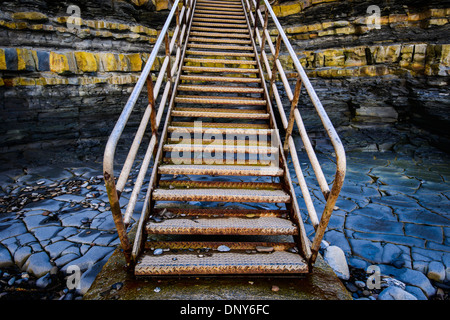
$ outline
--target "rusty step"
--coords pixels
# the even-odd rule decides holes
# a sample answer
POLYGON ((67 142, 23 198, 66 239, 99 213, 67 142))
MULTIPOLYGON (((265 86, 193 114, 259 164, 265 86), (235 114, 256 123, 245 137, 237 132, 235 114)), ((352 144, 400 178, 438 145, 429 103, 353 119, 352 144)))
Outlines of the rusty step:
POLYGON ((219 43, 238 44, 249 44, 253 43, 249 40, 233 39, 218 39, 214 38, 194 37, 190 37, 189 40, 191 42, 200 42, 215 43, 219 43))
POLYGON ((194 138, 189 139, 185 137, 185 140, 177 138, 169 138, 166 144, 192 144, 203 145, 211 146, 214 145, 219 145, 226 146, 224 145, 233 146, 252 146, 271 147, 271 141, 267 141, 267 139, 263 140, 252 139, 235 139, 238 137, 234 134, 231 139, 226 138, 224 139, 220 139, 215 136, 212 138, 203 137, 202 139, 196 139, 200 141, 198 141, 194 138))
POLYGON ((230 64, 251 65, 256 65, 257 63, 256 61, 252 60, 245 60, 225 59, 220 59, 200 58, 185 58, 185 62, 197 63, 214 64, 230 64))
POLYGON ((243 13, 243 9, 242 8, 238 8, 230 7, 229 8, 223 7, 215 7, 207 5, 198 5, 197 4, 196 9, 201 10, 213 10, 216 12, 230 12, 243 13))
POLYGON ((245 52, 241 53, 231 52, 221 51, 223 52, 217 51, 205 51, 191 50, 187 50, 185 54, 189 55, 218 56, 224 56, 243 57, 255 57, 254 53, 245 52))
POLYGON ((218 6, 233 7, 237 7, 242 8, 242 6, 241 2, 225 1, 197 1, 197 4, 202 4, 214 6, 218 6))
POLYGON ((192 22, 192 26, 207 27, 218 27, 236 29, 245 29, 248 33, 247 25, 241 24, 229 24, 219 23, 201 22, 192 22))
POLYGON ((229 86, 211 86, 199 85, 179 85, 177 89, 179 90, 177 91, 199 92, 209 92, 230 93, 263 93, 263 88, 251 87, 229 86))
POLYGON ((233 15, 229 15, 223 14, 222 15, 218 14, 210 14, 196 13, 194 16, 194 18, 198 18, 196 17, 203 18, 215 18, 226 19, 237 20, 241 20, 246 21, 245 18, 246 17, 242 15, 242 19, 240 16, 233 15))
POLYGON ((203 22, 222 23, 229 23, 233 24, 238 23, 244 23, 247 21, 244 19, 229 19, 210 17, 206 18, 194 16, 193 19, 194 22, 203 22))
MULTIPOLYGON (((246 136, 259 135, 272 135, 272 129, 261 129, 230 127, 209 127, 207 124, 203 123, 201 128, 196 128, 192 123, 192 126, 174 126, 172 122, 172 126, 168 127, 168 133, 176 132, 181 134, 184 133, 203 133, 207 132, 211 134, 227 134, 239 136, 240 135, 246 136)), ((225 124, 217 124, 220 125, 227 125, 225 124)))
POLYGON ((204 108, 177 108, 172 111, 171 115, 175 117, 186 117, 209 118, 217 118, 240 119, 269 119, 270 115, 267 113, 263 113, 243 112, 241 111, 254 111, 252 110, 226 109, 204 108), (240 110, 241 112, 235 112, 240 110))
POLYGON ((247 29, 239 29, 221 28, 216 28, 202 27, 198 27, 192 26, 191 29, 191 31, 200 31, 207 32, 226 33, 240 33, 248 35, 249 34, 247 29))
MULTIPOLYGON (((173 121, 170 126, 177 128, 183 128, 185 131, 190 129, 195 130, 208 129, 229 130, 264 130, 267 132, 271 131, 268 124, 244 123, 235 123, 237 122, 229 123, 214 123, 202 122, 200 127, 196 126, 195 122, 178 122, 173 121)), ((255 132, 257 131, 252 131, 255 132)))
POLYGON ((291 200, 290 195, 282 190, 265 190, 243 189, 225 189, 221 188, 217 189, 198 189, 190 188, 188 189, 157 189, 153 191, 152 199, 156 201, 202 201, 225 202, 247 202, 270 203, 289 203, 291 200))
MULTIPOLYGON (((192 103, 199 104, 197 103, 208 104, 217 104, 240 105, 253 105, 266 106, 266 100, 259 99, 246 97, 231 97, 209 96, 200 96, 182 95, 178 95, 175 99, 175 103, 192 103)), ((226 110, 224 109, 213 111, 214 110, 206 111, 208 109, 198 109, 207 112, 221 112, 244 113, 266 113, 266 111, 262 111, 252 110, 254 111, 246 110, 232 109, 226 110)), ((198 111, 192 109, 188 110, 187 109, 183 111, 198 111)))
POLYGON ((183 71, 198 72, 196 73, 205 72, 210 72, 231 73, 255 73, 253 74, 259 73, 259 69, 241 68, 235 68, 215 67, 208 67, 188 66, 183 66, 182 69, 183 71))
POLYGON ((189 75, 181 75, 179 79, 189 81, 210 82, 226 82, 247 83, 261 83, 261 79, 259 78, 243 77, 224 77, 216 76, 218 77, 211 76, 189 75))
POLYGON ((204 1, 199 1, 201 2, 197 2, 197 5, 203 5, 211 7, 216 7, 235 8, 242 8, 242 4, 240 3, 236 3, 228 2, 228 3, 212 1, 208 2, 204 1))
POLYGON ((298 253, 287 251, 294 248, 293 244, 279 244, 263 242, 247 243, 199 242, 160 243, 155 242, 148 245, 156 249, 164 249, 163 254, 155 255, 153 249, 147 249, 138 260, 135 269, 135 276, 162 276, 173 275, 178 276, 187 275, 191 276, 198 275, 256 275, 267 274, 278 275, 307 273, 309 269, 305 260, 298 253), (262 248, 273 248, 273 253, 257 252, 262 248), (229 248, 229 251, 223 252, 224 248, 229 248), (196 249, 192 251, 187 249, 196 249))
MULTIPOLYGON (((166 189, 180 188, 211 189, 243 189, 270 190, 282 190, 282 183, 256 182, 213 181, 202 181, 180 180, 159 180, 159 188, 166 189)), ((173 213, 180 214, 183 212, 185 216, 204 216, 217 217, 226 215, 233 216, 251 217, 262 216, 277 216, 287 218, 287 211, 271 210, 248 210, 226 209, 215 209, 214 213, 212 213, 210 208, 206 209, 189 209, 184 210, 180 209, 175 211, 170 208, 168 209, 173 213)))
POLYGON ((250 39, 250 35, 249 34, 241 33, 231 33, 211 32, 207 32, 193 31, 189 34, 192 36, 211 37, 215 37, 234 38, 243 38, 250 39))
MULTIPOLYGON (((204 44, 190 43, 190 41, 187 45, 188 48, 196 48, 209 49, 228 50, 232 50, 241 51, 239 50, 248 51, 253 51, 253 47, 249 46, 243 46, 223 45, 214 45, 204 44)), ((233 53, 237 56, 239 56, 239 53, 233 53)))
POLYGON ((182 174, 191 175, 213 175, 236 176, 283 176, 283 169, 273 166, 263 166, 241 165, 204 165, 172 164, 170 165, 160 165, 158 168, 158 174, 165 174, 178 175, 182 174))
MULTIPOLYGON (((178 155, 175 157, 163 157, 163 163, 168 164, 180 164, 191 165, 195 164, 208 165, 212 163, 217 163, 217 160, 207 156, 203 154, 201 159, 196 158, 194 153, 190 153, 188 154, 178 155)), ((229 158, 225 160, 228 165, 250 165, 265 166, 269 166, 273 164, 273 161, 269 160, 260 159, 260 157, 257 159, 240 159, 242 158, 237 159, 229 158)))
POLYGON ((196 14, 200 13, 201 14, 206 14, 225 15, 229 15, 239 17, 245 17, 245 15, 243 11, 228 11, 230 12, 216 10, 212 8, 208 8, 203 7, 205 8, 196 8, 195 13, 196 14))
POLYGON ((229 145, 219 144, 221 145, 213 144, 206 145, 204 144, 183 144, 180 143, 176 144, 165 144, 162 151, 169 152, 210 152, 235 153, 258 154, 273 154, 278 152, 278 148, 273 147, 261 146, 251 146, 239 145, 237 146, 233 145, 229 145))

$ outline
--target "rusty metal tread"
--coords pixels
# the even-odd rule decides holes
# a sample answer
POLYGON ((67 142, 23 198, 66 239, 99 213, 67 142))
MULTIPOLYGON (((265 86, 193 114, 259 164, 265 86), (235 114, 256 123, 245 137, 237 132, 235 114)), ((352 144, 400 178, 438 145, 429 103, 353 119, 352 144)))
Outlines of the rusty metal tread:
MULTIPOLYGON (((212 158, 208 158, 207 155, 203 155, 201 159, 191 157, 196 154, 188 153, 190 154, 174 157, 163 157, 163 163, 168 164, 197 164, 208 165, 212 163, 217 163, 217 160, 212 158)), ((272 165, 272 161, 268 160, 264 160, 259 158, 257 159, 227 159, 227 164, 232 165, 245 165, 264 166, 268 166, 272 165)))
MULTIPOLYGON (((241 33, 231 33, 211 32, 205 32, 197 31, 194 31, 190 32, 191 37, 192 36, 209 37, 229 38, 231 37, 233 38, 250 39, 250 35, 249 34, 241 33)), ((214 30, 217 31, 221 31, 219 30, 214 30)))
MULTIPOLYGON (((163 147, 163 151, 170 152, 182 152, 180 151, 189 152, 217 152, 236 153, 243 154, 241 153, 250 154, 273 154, 278 152, 278 148, 273 147, 259 146, 241 146, 229 145, 231 146, 220 144, 222 145, 212 144, 207 145, 199 144, 165 144, 163 147)), ((225 161, 225 157, 223 160, 225 161)))
POLYGON ((223 52, 215 51, 203 51, 191 50, 187 50, 186 53, 188 55, 198 55, 215 57, 218 56, 224 56, 243 57, 255 57, 255 53, 251 52, 237 53, 233 52, 221 51, 223 52))
POLYGON ((231 24, 209 22, 192 22, 192 25, 195 26, 213 27, 226 28, 230 28, 235 29, 235 28, 239 29, 243 29, 247 30, 247 25, 245 24, 237 24, 239 23, 231 24))
POLYGON ((160 165, 158 168, 158 173, 163 174, 173 174, 177 175, 181 174, 194 175, 216 175, 239 176, 282 176, 284 171, 281 168, 273 166, 229 165, 199 165, 177 164, 172 165, 160 165))
POLYGON ((183 71, 198 72, 211 72, 232 73, 259 73, 259 69, 241 68, 235 68, 215 67, 207 67, 187 66, 183 66, 182 69, 183 71))
POLYGON ((171 114, 171 116, 175 117, 198 118, 217 118, 240 119, 256 119, 265 120, 270 118, 270 115, 267 113, 263 114, 251 113, 244 113, 222 112, 214 112, 209 110, 203 111, 182 111, 174 109, 171 114))
POLYGON ((200 27, 192 26, 191 31, 209 32, 228 33, 239 33, 249 35, 248 30, 244 29, 238 29, 222 28, 218 28, 200 27))
MULTIPOLYGON (((159 188, 197 188, 195 189, 204 188, 214 188, 241 189, 270 190, 281 190, 283 186, 279 183, 275 183, 251 182, 244 182, 222 181, 201 181, 179 180, 159 180, 159 188)), ((235 210, 226 210, 227 212, 231 213, 235 210)), ((246 211, 252 211, 251 209, 246 211)), ((208 213, 210 210, 208 208, 208 213)))
POLYGON ((216 7, 235 8, 240 9, 242 8, 242 4, 238 3, 226 3, 214 2, 210 1, 212 2, 198 2, 197 5, 200 6, 216 7))
MULTIPOLYGON (((225 97, 203 96, 182 96, 180 95, 175 98, 175 103, 191 103, 214 104, 220 104, 243 105, 253 105, 266 106, 266 100, 259 99, 255 98, 239 97, 225 97)), ((233 109, 218 109, 196 108, 179 108, 178 111, 196 111, 213 112, 248 113, 266 113, 266 110, 255 110, 233 109)))
MULTIPOLYGON (((215 117, 226 116, 229 114, 240 114, 244 116, 257 117, 259 116, 265 119, 267 114, 266 110, 237 109, 207 108, 194 108, 182 107, 178 107, 174 109, 173 108, 173 112, 195 112, 207 114, 210 113, 216 113, 215 117)), ((218 99, 214 101, 203 99, 187 98, 181 98, 175 102, 186 102, 186 99, 193 99, 197 103, 207 103, 210 101, 212 101, 208 103, 212 103, 223 104, 222 99, 218 99)), ((243 104, 250 101, 242 100, 232 100, 233 104, 243 104)))
POLYGON ((244 20, 245 22, 245 16, 228 15, 224 14, 220 15, 221 14, 210 14, 196 13, 194 16, 194 18, 213 18, 228 19, 236 21, 244 20))
MULTIPOLYGON (((244 46, 224 45, 216 45, 204 44, 190 43, 190 41, 187 45, 188 48, 196 48, 209 49, 228 50, 233 50, 240 51, 238 50, 249 51, 254 51, 253 47, 249 46, 244 46)), ((234 53, 238 56, 239 56, 239 53, 234 53)))
POLYGON ((244 23, 247 21, 244 19, 228 19, 212 17, 204 17, 206 18, 194 16, 193 19, 193 21, 198 22, 204 22, 223 23, 229 23, 233 24, 234 23, 244 23))
POLYGON ((201 256, 196 253, 178 254, 166 253, 156 256, 149 252, 140 257, 135 267, 135 276, 142 276, 183 275, 196 275, 215 274, 232 275, 244 274, 248 275, 272 274, 302 274, 308 272, 308 266, 305 260, 298 254, 285 251, 277 251, 270 253, 253 253, 251 254, 239 252, 217 252, 210 255, 203 255, 201 256))
POLYGON ((252 65, 256 65, 257 63, 256 61, 252 60, 245 60, 225 59, 219 59, 199 58, 185 58, 185 62, 203 63, 220 64, 233 64, 252 65))
POLYGON ((178 91, 202 92, 210 92, 233 93, 263 93, 263 88, 250 87, 234 86, 215 86, 211 85, 207 86, 203 85, 179 85, 178 87, 178 91))
POLYGON ((237 242, 207 241, 148 241, 145 245, 145 249, 154 251, 156 249, 185 250, 193 249, 196 250, 201 250, 204 252, 211 250, 217 250, 221 246, 227 246, 231 250, 256 250, 258 247, 271 248, 275 251, 283 251, 290 250, 295 253, 296 243, 292 242, 264 242, 260 241, 250 242, 245 242, 241 241, 237 242))
MULTIPOLYGON (((180 134, 183 133, 203 133, 207 132, 210 134, 232 134, 237 136, 240 135, 251 136, 256 135, 260 135, 264 136, 272 134, 273 129, 255 128, 249 128, 227 127, 211 127, 205 126, 205 123, 202 123, 202 128, 196 128, 192 123, 192 126, 175 126, 172 122, 172 126, 168 127, 168 133, 176 132, 180 134)), ((246 125, 251 125, 250 123, 246 125)))
POLYGON ((198 1, 197 4, 199 5, 201 4, 211 6, 232 7, 241 8, 242 8, 242 4, 238 2, 234 2, 214 1, 198 1))
POLYGON ((222 12, 226 13, 233 12, 242 14, 243 13, 243 9, 241 8, 234 8, 218 7, 214 7, 207 5, 202 5, 200 4, 196 6, 196 9, 207 10, 213 10, 216 12, 222 12))
POLYGON ((245 123, 214 123, 202 122, 201 126, 197 127, 195 122, 171 122, 171 128, 176 128, 175 130, 183 129, 184 130, 194 130, 191 132, 195 132, 195 130, 199 130, 199 133, 201 130, 215 128, 219 130, 227 130, 232 129, 239 130, 266 130, 264 131, 259 131, 260 134, 271 133, 273 129, 269 129, 269 125, 265 124, 245 123))
POLYGON ((190 75, 181 75, 180 78, 182 80, 192 81, 209 82, 226 82, 247 83, 260 83, 261 79, 259 78, 245 77, 228 77, 212 76, 190 75))
POLYGON ((281 203, 289 203, 291 200, 291 196, 282 190, 264 190, 242 189, 224 189, 220 188, 208 189, 202 189, 190 188, 188 189, 157 189, 153 191, 153 200, 158 201, 207 201, 230 202, 248 202, 281 203))
POLYGON ((185 143, 186 145, 185 139, 189 142, 194 142, 197 144, 208 145, 221 145, 226 146, 224 145, 235 146, 233 145, 240 146, 257 146, 270 147, 272 142, 267 139, 263 140, 252 139, 246 139, 235 136, 234 135, 232 139, 225 137, 225 139, 219 138, 214 137, 214 138, 209 139, 205 137, 202 139, 198 139, 198 141, 194 138, 187 139, 183 136, 181 140, 180 137, 172 138, 167 139, 166 143, 171 144, 176 144, 185 143))
POLYGON ((150 234, 163 234, 196 235, 295 235, 299 232, 297 227, 291 220, 275 217, 260 217, 251 219, 239 217, 211 218, 205 218, 201 217, 197 218, 187 217, 189 218, 173 218, 155 222, 151 218, 146 225, 146 232, 150 234))
POLYGON ((245 18, 245 16, 243 12, 234 12, 230 11, 230 12, 217 11, 212 9, 206 8, 196 8, 196 12, 194 13, 205 14, 212 14, 226 16, 232 16, 240 18, 242 17, 245 18))
POLYGON ((214 208, 189 208, 171 207, 165 208, 155 209, 156 214, 160 215, 164 211, 169 211, 173 213, 182 217, 214 217, 212 218, 228 216, 229 217, 245 217, 249 218, 258 217, 275 217, 286 218, 290 215, 288 210, 273 210, 253 209, 231 208, 220 209, 214 208))
POLYGON ((190 37, 189 40, 191 42, 198 42, 217 43, 225 43, 246 44, 251 44, 251 41, 249 40, 235 39, 229 39, 210 37, 190 37))

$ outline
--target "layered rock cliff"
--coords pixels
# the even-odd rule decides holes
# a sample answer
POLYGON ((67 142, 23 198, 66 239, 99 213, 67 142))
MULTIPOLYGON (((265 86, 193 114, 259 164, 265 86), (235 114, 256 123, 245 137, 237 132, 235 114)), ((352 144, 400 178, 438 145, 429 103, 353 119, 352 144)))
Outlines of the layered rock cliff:
MULTIPOLYGON (((364 150, 388 150, 395 147, 398 139, 407 139, 411 132, 411 124, 429 141, 448 149, 449 102, 450 56, 450 3, 442 1, 352 0, 298 0, 285 2, 274 2, 273 7, 333 122, 347 143, 359 143, 364 150), (408 129, 401 135, 390 134, 392 128, 402 128, 406 125, 408 129), (362 143, 356 131, 367 135, 367 140, 362 143), (373 20, 373 12, 379 15, 379 20, 373 20), (368 10, 371 5, 379 11, 368 10)), ((149 55, 170 6, 166 0, 92 1, 34 1, 3 1, 0 11, 0 105, 1 112, 0 148, 3 152, 34 147, 41 148, 54 145, 77 144, 81 148, 103 144, 127 99, 149 55), (80 28, 72 27, 74 12, 69 9, 72 4, 80 8, 80 28)), ((321 134, 311 105, 304 99, 302 113, 313 135, 320 142, 321 134)), ((292 64, 287 55, 281 55, 282 63, 292 70, 292 64)), ((274 41, 276 36, 274 26, 269 26, 274 41)))
MULTIPOLYGON (((303 0, 279 3, 273 6, 288 36, 296 47, 301 62, 310 77, 335 124, 342 129, 347 126, 361 130, 372 131, 377 141, 368 146, 369 150, 387 150, 395 144, 395 139, 389 133, 390 129, 401 124, 414 124, 427 131, 422 133, 433 143, 444 149, 449 150, 448 137, 448 127, 450 123, 449 77, 450 73, 450 3, 443 1, 364 1, 303 0), (383 130, 379 125, 391 124, 383 130), (388 134, 376 134, 377 129, 388 134), (373 20, 377 13, 379 20, 373 20)), ((351 130, 342 133, 351 137, 355 132, 351 130)))

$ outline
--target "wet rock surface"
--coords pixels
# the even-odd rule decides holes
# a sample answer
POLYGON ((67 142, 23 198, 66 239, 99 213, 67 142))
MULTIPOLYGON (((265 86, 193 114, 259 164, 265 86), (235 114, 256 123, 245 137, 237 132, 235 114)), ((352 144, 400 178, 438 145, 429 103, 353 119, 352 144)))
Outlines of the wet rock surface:
MULTIPOLYGON (((449 235, 450 181, 449 156, 428 145, 417 148, 404 146, 408 152, 361 152, 357 150, 347 152, 347 173, 345 183, 325 234, 322 253, 331 246, 337 246, 344 252, 350 276, 341 280, 355 299, 376 299, 380 296, 410 298, 409 294, 418 299, 448 299, 450 256, 449 235), (373 276, 371 266, 379 267, 379 287, 373 276), (404 291, 392 289, 382 295, 383 290, 395 285, 404 291)), ((98 274, 119 243, 109 208, 109 204, 101 174, 101 152, 86 154, 78 158, 71 152, 66 150, 53 154, 48 151, 46 157, 36 157, 40 152, 3 157, 0 175, 0 268, 1 272, 0 299, 30 298, 35 299, 77 299, 87 292, 98 274), (77 266, 81 280, 77 288, 69 289, 74 273, 73 266, 77 266)), ((306 155, 299 151, 299 158, 318 213, 323 210, 325 203, 306 155)), ((327 177, 334 175, 335 166, 332 154, 318 153, 319 160, 327 177)), ((294 183, 308 236, 312 239, 314 235, 299 188, 294 177, 294 183)), ((123 194, 122 206, 126 206, 136 173, 134 169, 123 194)), ((137 202, 144 201, 145 187, 137 202)), ((138 216, 134 216, 132 227, 138 216)))

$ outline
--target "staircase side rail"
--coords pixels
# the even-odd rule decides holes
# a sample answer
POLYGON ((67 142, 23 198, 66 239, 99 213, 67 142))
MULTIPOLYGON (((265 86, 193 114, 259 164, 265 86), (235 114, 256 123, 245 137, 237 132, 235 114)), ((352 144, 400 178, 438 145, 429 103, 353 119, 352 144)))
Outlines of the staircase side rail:
POLYGON ((290 154, 311 222, 316 232, 311 247, 311 253, 310 264, 313 264, 317 256, 320 245, 344 181, 346 169, 346 159, 344 147, 337 133, 289 41, 268 0, 242 0, 247 12, 250 23, 253 30, 253 35, 259 44, 261 61, 265 67, 266 78, 269 83, 269 98, 275 100, 286 135, 284 147, 284 151, 290 154), (308 136, 300 112, 297 107, 302 86, 306 89, 307 94, 313 105, 329 138, 334 149, 336 160, 336 170, 332 187, 330 189, 308 136), (301 168, 292 134, 294 123, 296 124, 301 138, 316 177, 318 183, 326 202, 325 208, 319 221, 301 168), (288 53, 297 72, 297 79, 294 92, 293 93, 279 57, 282 43, 288 53), (288 98, 291 104, 289 117, 286 116, 276 83, 277 78, 281 80, 288 98), (275 26, 278 34, 274 45, 272 42, 268 27, 269 16, 275 26), (266 44, 270 52, 266 54, 266 44), (260 7, 263 2, 264 7, 260 7))
POLYGON ((127 265, 131 265, 132 261, 131 252, 132 248, 127 233, 127 228, 131 221, 131 217, 154 151, 158 141, 158 129, 169 97, 173 88, 173 81, 181 56, 181 47, 186 40, 186 32, 194 0, 176 0, 157 39, 152 51, 130 96, 109 137, 105 148, 103 162, 103 175, 113 217, 127 265), (147 86, 148 103, 124 163, 117 181, 114 172, 115 152, 119 141, 144 87, 147 86), (149 122, 151 126, 151 138, 143 160, 140 165, 139 173, 124 215, 122 215, 121 207, 119 200, 127 181, 149 122), (165 50, 165 56, 160 68, 158 76, 153 84, 152 71, 156 60, 162 46, 165 50), (170 40, 170 25, 175 20, 176 25, 170 40), (162 96, 157 109, 156 101, 162 90, 162 96), (175 62, 171 68, 173 50, 175 49, 175 62))

